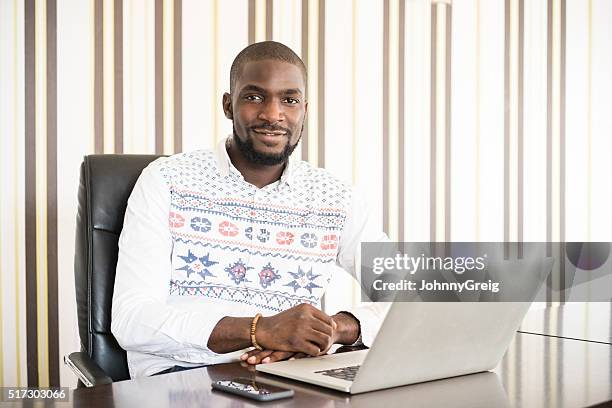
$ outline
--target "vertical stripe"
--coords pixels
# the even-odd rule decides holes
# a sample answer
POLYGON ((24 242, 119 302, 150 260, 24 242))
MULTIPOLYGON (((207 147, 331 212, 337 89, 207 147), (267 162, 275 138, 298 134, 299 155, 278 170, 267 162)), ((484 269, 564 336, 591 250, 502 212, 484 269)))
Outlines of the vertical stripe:
POLYGON ((114 145, 115 139, 114 135, 115 125, 115 97, 114 92, 115 88, 115 84, 114 43, 114 22, 115 18, 114 5, 114 0, 102 0, 103 5, 102 30, 102 59, 96 63, 102 65, 103 99, 103 125, 104 153, 113 153, 115 149, 114 145))
MULTIPOLYGON (((302 22, 301 39, 301 57, 307 69, 309 65, 308 55, 309 49, 308 45, 309 33, 309 27, 308 0, 302 0, 301 7, 302 22)), ((302 135, 302 155, 301 159, 308 162, 308 153, 309 149, 308 147, 309 143, 308 138, 309 129, 308 124, 308 120, 306 118, 302 135)), ((254 26, 254 20, 251 24, 251 3, 255 0, 250 0, 249 5, 249 34, 251 31, 252 23, 254 26)), ((310 96, 307 91, 307 96, 309 99, 310 96)), ((250 39, 248 43, 251 43, 250 39)))
MULTIPOLYGON (((20 243, 21 242, 19 209, 22 207, 18 202, 19 182, 18 178, 19 172, 19 145, 18 141, 24 136, 19 133, 18 118, 18 106, 19 102, 18 85, 18 62, 19 58, 18 51, 18 5, 17 0, 14 0, 13 9, 14 43, 13 41, 13 71, 16 78, 13 84, 14 128, 13 154, 14 160, 13 174, 15 175, 15 179, 13 183, 14 211, 13 215, 14 231, 14 255, 15 305, 15 358, 17 385, 18 387, 22 385, 21 364, 22 353, 21 348, 21 328, 20 324, 22 316, 21 305, 21 287, 20 283, 22 276, 21 268, 20 243)), ((26 342, 26 362, 29 358, 26 342)), ((24 138, 28 139, 27 132, 24 138)), ((26 277, 28 276, 26 266, 26 277)), ((23 62, 27 62, 26 57, 23 62)), ((26 331, 27 329, 27 320, 26 322, 26 331)))
POLYGON ((475 48, 476 55, 475 56, 475 102, 476 106, 475 113, 475 199, 475 241, 480 241, 481 218, 480 214, 481 202, 481 139, 481 66, 481 54, 480 50, 481 46, 481 0, 476 0, 475 9, 476 16, 475 19, 476 23, 475 48))
POLYGON ((46 239, 47 251, 48 279, 47 294, 48 326, 49 386, 59 386, 59 338, 58 293, 58 241, 57 218, 57 8, 56 0, 47 0, 47 153, 47 234, 46 239))
POLYGON ((399 5, 398 60, 398 84, 397 93, 398 103, 398 147, 397 151, 398 169, 398 218, 397 222, 398 228, 398 241, 404 241, 405 235, 405 219, 404 215, 405 201, 405 188, 404 184, 405 170, 405 162, 404 158, 405 146, 405 56, 405 0, 400 0, 399 5))
POLYGON ((161 26, 162 36, 161 40, 162 48, 162 66, 161 70, 162 82, 162 113, 163 117, 162 124, 163 154, 173 154, 174 152, 174 54, 174 0, 162 0, 162 21, 161 26))
POLYGON ((114 44, 113 48, 114 52, 114 153, 123 153, 124 149, 123 144, 123 0, 114 0, 114 44))
POLYGON ((388 121, 388 161, 385 163, 388 168, 388 206, 386 210, 388 213, 388 235, 393 240, 398 240, 398 206, 399 202, 398 191, 398 171, 399 165, 398 160, 399 130, 398 126, 400 113, 398 108, 399 82, 399 19, 400 0, 390 0, 389 5, 389 42, 388 85, 389 89, 388 96, 388 108, 389 112, 388 121))
POLYGON ((182 0, 174 0, 174 85, 174 152, 178 153, 183 151, 182 143, 182 0))
POLYGON ((99 154, 104 152, 104 97, 103 88, 104 84, 103 79, 103 14, 103 0, 94 0, 94 153, 99 154))
POLYGON ((437 164, 436 152, 437 146, 436 139, 437 127, 436 129, 437 119, 437 104, 436 81, 437 76, 436 72, 437 60, 437 33, 438 27, 437 8, 435 3, 431 3, 431 37, 430 60, 430 68, 431 72, 430 79, 430 241, 436 241, 437 218, 436 204, 437 196, 436 186, 437 164))
MULTIPOLYGON (((559 240, 562 244, 566 241, 565 232, 565 189, 566 177, 565 173, 566 169, 565 130, 566 105, 565 94, 566 68, 566 0, 560 0, 561 25, 560 30, 560 93, 559 97, 560 111, 559 136, 560 140, 560 185, 559 194, 560 208, 559 231, 560 235, 559 240)), ((565 290, 566 285, 565 270, 565 263, 563 260, 560 265, 559 277, 562 289, 559 301, 565 303, 565 290)), ((560 245, 561 255, 559 259, 566 260, 566 245, 560 245)))
MULTIPOLYGON (((256 32, 255 16, 256 0, 248 0, 248 26, 249 24, 248 31, 248 44, 252 44, 255 42, 256 32)), ((305 2, 308 0, 303 0, 301 1, 305 2)))
POLYGON ((36 290, 37 277, 36 262, 37 253, 36 242, 36 160, 35 95, 35 0, 24 0, 25 25, 24 40, 24 59, 25 73, 24 77, 25 89, 25 205, 25 257, 26 279, 26 333, 27 355, 27 378, 29 387, 38 387, 38 366, 36 290))
POLYGON ((446 20, 445 63, 445 151, 444 155, 445 175, 444 179, 445 203, 444 216, 445 218, 444 241, 451 241, 451 188, 450 184, 451 180, 451 93, 451 66, 452 44, 452 6, 446 3, 446 20))
POLYGON ((164 149, 163 130, 164 123, 163 110, 163 55, 164 51, 163 42, 163 0, 155 0, 155 21, 154 25, 155 47, 155 55, 154 59, 155 71, 155 154, 162 154, 164 149))
POLYGON ((510 158, 509 154, 510 136, 510 66, 511 18, 511 0, 505 0, 505 10, 504 17, 505 21, 504 28, 505 32, 504 37, 504 197, 504 242, 510 242, 509 231, 510 216, 509 209, 508 197, 509 187, 509 162, 510 158))
POLYGON ((36 191, 36 244, 37 248, 36 267, 37 292, 36 297, 37 318, 38 376, 38 386, 44 387, 48 386, 48 346, 47 307, 47 281, 48 273, 46 236, 47 232, 47 210, 46 205, 47 188, 46 184, 47 112, 47 74, 46 1, 35 2, 35 51, 35 105, 36 161, 35 165, 36 179, 35 187, 36 191))
POLYGON ((318 45, 317 68, 318 73, 317 104, 317 147, 318 167, 325 167, 325 0, 319 0, 318 11, 318 28, 317 32, 318 36, 318 45))
MULTIPOLYGON (((546 143, 546 232, 547 250, 547 256, 551 256, 552 226, 552 140, 552 85, 553 81, 552 74, 552 64, 553 52, 552 47, 553 25, 552 16, 553 18, 553 0, 548 0, 547 3, 547 94, 546 143)), ((546 294, 547 305, 549 305, 552 297, 552 273, 547 277, 546 294)))
POLYGON ((266 0, 265 19, 266 29, 265 33, 266 31, 265 39, 269 41, 273 39, 273 15, 274 11, 273 4, 274 4, 273 0, 266 0))
MULTIPOLYGON (((524 124, 524 111, 523 107, 524 101, 524 0, 519 0, 519 10, 518 23, 519 27, 518 36, 518 88, 517 92, 518 96, 517 153, 517 217, 516 221, 517 237, 517 242, 523 242, 523 212, 524 198, 523 194, 524 188, 524 156, 523 152, 524 124)), ((519 257, 522 258, 522 246, 519 246, 519 257)))
POLYGON ((383 138, 383 156, 382 160, 383 168, 383 230, 389 235, 389 169, 388 165, 389 159, 389 72, 389 22, 390 18, 389 13, 390 7, 389 0, 384 0, 383 11, 383 88, 382 92, 383 122, 382 128, 383 138))

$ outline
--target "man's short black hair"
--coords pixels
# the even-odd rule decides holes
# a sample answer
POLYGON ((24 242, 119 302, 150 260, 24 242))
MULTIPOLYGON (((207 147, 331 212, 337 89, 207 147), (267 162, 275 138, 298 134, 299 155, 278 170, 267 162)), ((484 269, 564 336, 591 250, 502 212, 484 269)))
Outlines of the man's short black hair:
POLYGON ((235 85, 239 77, 242 73, 243 68, 248 62, 266 60, 268 59, 286 62, 297 66, 303 74, 304 82, 307 85, 307 71, 304 63, 298 55, 288 47, 281 43, 273 41, 265 41, 252 44, 245 48, 237 55, 232 64, 230 72, 230 94, 234 91, 235 85))

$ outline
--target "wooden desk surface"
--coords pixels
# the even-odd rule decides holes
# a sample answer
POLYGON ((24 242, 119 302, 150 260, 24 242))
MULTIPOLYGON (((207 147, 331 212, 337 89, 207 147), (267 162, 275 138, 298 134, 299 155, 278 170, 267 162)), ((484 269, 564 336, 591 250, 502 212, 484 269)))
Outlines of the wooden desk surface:
POLYGON ((605 344, 518 333, 502 361, 494 371, 361 394, 354 396, 268 375, 257 374, 251 369, 243 367, 239 363, 225 364, 153 377, 115 383, 110 385, 74 390, 71 401, 72 406, 89 408, 100 407, 252 407, 256 406, 313 407, 334 407, 341 406, 393 408, 410 406, 427 407, 449 406, 462 407, 581 407, 612 400, 612 347, 605 344), (295 396, 291 399, 267 403, 259 403, 224 393, 211 390, 211 381, 239 377, 255 378, 295 389, 295 396))
POLYGON ((593 302, 589 303, 569 303, 544 309, 533 310, 528 313, 523 321, 520 330, 522 332, 538 334, 612 344, 612 303, 604 302, 593 302))

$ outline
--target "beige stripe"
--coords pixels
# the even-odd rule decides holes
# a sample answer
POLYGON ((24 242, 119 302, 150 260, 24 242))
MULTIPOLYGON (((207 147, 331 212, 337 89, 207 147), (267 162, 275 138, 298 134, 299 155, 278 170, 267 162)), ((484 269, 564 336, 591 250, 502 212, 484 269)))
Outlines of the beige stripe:
POLYGON ((475 66, 476 70, 475 77, 475 102, 476 106, 475 115, 475 199, 475 241, 480 241, 481 223, 481 219, 480 215, 481 209, 481 185, 480 181, 481 173, 481 97, 481 56, 480 52, 481 42, 481 0, 476 0, 475 9, 476 16, 475 53, 475 66))
POLYGON ((266 32, 265 39, 268 40, 273 40, 274 22, 273 23, 274 9, 274 0, 266 0, 265 13, 266 17, 265 28, 266 32))
POLYGON ((173 109, 174 113, 174 152, 178 153, 183 151, 182 144, 182 0, 174 0, 174 25, 173 50, 174 86, 174 105, 173 109))
POLYGON ((405 8, 406 4, 405 0, 400 0, 398 16, 398 86, 397 90, 398 106, 398 150, 396 154, 398 161, 398 175, 397 179, 398 199, 397 217, 398 233, 398 241, 405 241, 405 158, 405 106, 405 8))
MULTIPOLYGON (((308 69, 309 65, 308 55, 309 35, 308 36, 309 29, 308 0, 301 0, 301 57, 307 69, 308 69)), ((301 159, 308 162, 308 150, 309 140, 308 136, 309 132, 308 119, 304 123, 303 135, 301 141, 301 159)), ((308 100, 310 107, 310 94, 307 94, 308 100)), ((249 8, 249 17, 251 14, 251 8, 249 8)), ((250 0, 249 6, 250 4, 255 0, 250 0)), ((248 31, 251 32, 251 26, 248 31)), ((307 115, 310 116, 310 111, 307 115)), ((309 79, 310 82, 313 79, 309 79)))
POLYGON ((164 92, 164 77, 163 56, 164 52, 163 29, 163 13, 164 0, 155 0, 154 7, 154 51, 154 59, 155 115, 155 154, 163 154, 164 150, 164 92))
POLYGON ((255 42, 260 42, 266 40, 266 0, 255 0, 255 42))
POLYGON ((390 18, 389 11, 389 0, 384 0, 383 11, 383 73, 383 85, 382 94, 383 98, 382 109, 382 135, 383 139, 382 156, 382 168, 383 181, 382 185, 383 193, 383 229, 385 233, 389 234, 389 213, 388 209, 389 203, 389 168, 387 164, 389 159, 389 96, 390 92, 389 85, 389 22, 390 18))
MULTIPOLYGON (((15 356, 16 375, 18 388, 22 385, 21 380, 21 330, 20 326, 21 316, 21 295, 20 280, 22 275, 21 270, 20 257, 20 253, 19 249, 21 241, 19 225, 19 209, 20 207, 18 199, 19 162, 18 158, 19 152, 18 143, 15 143, 23 136, 19 133, 18 120, 18 108, 19 104, 18 87, 18 82, 16 79, 13 83, 13 92, 14 120, 13 149, 14 165, 13 169, 14 179, 13 186, 14 208, 13 216, 14 228, 14 263, 15 267, 14 271, 15 287, 15 339, 16 343, 15 356)), ((18 0, 13 0, 13 25, 14 29, 13 44, 13 71, 17 76, 18 68, 18 36, 17 32, 18 28, 18 0)))
POLYGON ((123 144, 123 98, 123 34, 123 0, 114 0, 114 6, 114 75, 114 148, 114 153, 123 153, 124 148, 123 144))
POLYGON ((93 59, 94 81, 94 88, 93 92, 94 98, 94 153, 98 154, 104 152, 104 87, 104 64, 102 63, 104 58, 103 37, 103 21, 104 5, 103 0, 93 0, 93 24, 94 32, 92 49, 94 53, 93 59))
POLYGON ((318 77, 317 86, 317 108, 318 112, 317 135, 317 147, 318 167, 325 167, 325 0, 319 0, 318 11, 319 15, 318 16, 317 39, 318 47, 317 51, 318 55, 317 62, 318 77))
POLYGON ((447 23, 447 8, 445 4, 439 3, 435 5, 437 17, 436 31, 436 63, 435 70, 436 82, 435 91, 436 95, 435 116, 436 120, 435 145, 436 164, 435 179, 436 199, 435 206, 436 212, 435 237, 435 241, 442 242, 446 240, 446 206, 447 202, 446 193, 446 166, 447 132, 446 127, 448 118, 446 116, 447 107, 446 104, 446 83, 447 79, 446 72, 447 23))
POLYGON ((36 89, 36 180, 36 195, 37 203, 36 222, 37 230, 36 235, 37 257, 37 294, 38 372, 39 376, 38 387, 45 387, 49 385, 48 366, 47 290, 47 248, 46 244, 47 228, 47 218, 46 203, 47 189, 46 182, 47 176, 46 172, 47 120, 47 83, 46 79, 47 65, 46 11, 46 1, 37 1, 35 6, 36 24, 36 51, 35 55, 36 89))
POLYGON ((446 7, 445 42, 445 133, 445 148, 444 155, 445 175, 444 186, 445 204, 444 215, 445 219, 444 234, 444 241, 451 241, 451 147, 451 77, 452 69, 451 65, 452 45, 452 8, 449 2, 446 7))
POLYGON ((104 153, 114 153, 115 105, 114 107, 115 98, 114 91, 115 87, 114 70, 114 0, 101 0, 103 4, 102 34, 103 54, 102 61, 95 62, 103 65, 103 103, 104 107, 103 114, 104 153))
POLYGON ((174 40, 173 36, 174 28, 174 0, 163 0, 162 33, 163 50, 162 61, 162 78, 163 94, 162 99, 163 123, 163 154, 174 154, 174 40))

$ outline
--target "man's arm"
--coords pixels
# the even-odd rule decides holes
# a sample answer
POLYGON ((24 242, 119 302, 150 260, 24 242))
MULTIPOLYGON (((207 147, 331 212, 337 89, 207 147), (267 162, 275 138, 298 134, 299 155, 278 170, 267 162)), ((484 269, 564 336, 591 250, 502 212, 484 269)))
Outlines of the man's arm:
MULTIPOLYGON (((331 317, 310 304, 302 304, 272 316, 261 317, 257 324, 256 331, 257 342, 263 349, 305 354, 315 356, 326 352, 334 343, 351 344, 355 342, 359 335, 359 325, 355 318, 346 313, 340 313, 331 317)), ((252 318, 246 317, 225 317, 217 323, 208 340, 208 347, 216 353, 225 353, 245 348, 251 346, 250 330, 252 318)))

